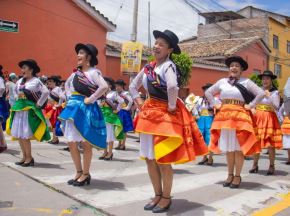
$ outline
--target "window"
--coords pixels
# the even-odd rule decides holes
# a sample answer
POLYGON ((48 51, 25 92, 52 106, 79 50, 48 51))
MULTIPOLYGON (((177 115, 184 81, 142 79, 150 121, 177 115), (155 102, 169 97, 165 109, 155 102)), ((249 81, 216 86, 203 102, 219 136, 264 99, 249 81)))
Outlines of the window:
POLYGON ((290 41, 287 41, 287 53, 290 53, 290 41))
POLYGON ((279 39, 277 35, 273 35, 273 48, 275 49, 279 49, 279 39))
POLYGON ((282 73, 281 69, 282 69, 280 64, 275 64, 274 67, 274 74, 278 76, 277 77, 281 78, 281 71, 282 73))

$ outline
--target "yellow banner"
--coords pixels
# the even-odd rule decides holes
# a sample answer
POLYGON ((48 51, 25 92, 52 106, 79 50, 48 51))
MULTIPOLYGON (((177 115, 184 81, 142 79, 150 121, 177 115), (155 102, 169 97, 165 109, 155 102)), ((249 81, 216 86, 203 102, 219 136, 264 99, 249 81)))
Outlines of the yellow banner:
POLYGON ((137 73, 140 71, 141 67, 142 54, 143 44, 139 42, 134 42, 128 41, 130 42, 125 42, 122 44, 121 61, 121 70, 123 74, 128 74, 137 73))

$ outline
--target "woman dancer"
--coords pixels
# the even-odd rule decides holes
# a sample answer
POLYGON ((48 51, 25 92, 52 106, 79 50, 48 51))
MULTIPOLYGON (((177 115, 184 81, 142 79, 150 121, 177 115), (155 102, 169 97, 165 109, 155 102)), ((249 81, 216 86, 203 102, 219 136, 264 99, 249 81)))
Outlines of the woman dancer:
POLYGON ((53 131, 53 137, 51 141, 48 142, 51 144, 59 144, 59 140, 57 135, 56 134, 57 123, 59 120, 57 119, 63 108, 62 107, 63 102, 65 101, 65 97, 62 90, 59 86, 60 82, 59 78, 55 76, 52 76, 47 79, 47 83, 48 87, 50 90, 49 98, 49 102, 45 108, 45 116, 49 119, 51 127, 53 131))
MULTIPOLYGON (((275 170, 275 149, 279 149, 282 148, 282 134, 280 125, 277 114, 279 109, 280 102, 280 98, 278 90, 274 87, 273 82, 277 77, 272 71, 265 71, 257 76, 262 80, 263 90, 265 91, 265 95, 263 99, 257 104, 255 111, 255 115, 256 123, 258 130, 258 141, 262 148, 268 148, 270 165, 268 170, 267 175, 273 175, 275 170)), ((251 173, 257 173, 259 168, 258 167, 258 163, 260 154, 255 154, 254 157, 253 166, 251 170, 248 171, 251 173)))
POLYGON ((107 147, 104 151, 103 155, 98 159, 103 160, 112 160, 113 158, 113 151, 112 153, 114 141, 120 141, 124 139, 125 135, 123 131, 123 127, 118 115, 117 114, 120 110, 122 105, 124 102, 123 98, 121 98, 115 90, 114 80, 110 78, 105 77, 105 81, 106 80, 109 87, 109 88, 104 98, 102 98, 100 102, 101 104, 101 109, 106 123, 107 137, 106 142, 107 140, 107 147))
POLYGON ((98 64, 97 53, 98 55, 98 50, 94 45, 88 44, 82 44, 80 43, 75 46, 75 50, 77 54, 77 61, 78 69, 67 79, 65 86, 67 97, 69 97, 66 106, 59 117, 63 125, 64 131, 64 136, 68 141, 71 155, 77 172, 74 179, 68 181, 68 185, 81 186, 86 184, 90 184, 91 177, 89 172, 92 158, 92 147, 100 148, 102 149, 106 148, 106 129, 104 119, 101 111, 97 103, 97 101, 106 91, 108 87, 99 70, 94 67, 98 64), (81 158, 77 143, 81 143, 84 151, 83 158, 83 163, 81 163, 81 158))
POLYGON ((132 82, 129 89, 136 103, 140 109, 140 111, 136 119, 135 131, 140 133, 140 156, 146 160, 148 171, 155 194, 155 196, 152 201, 144 206, 144 210, 151 210, 155 213, 159 213, 167 211, 170 207, 171 203, 171 193, 173 177, 172 163, 185 163, 194 160, 196 156, 206 154, 208 150, 201 134, 191 115, 186 108, 184 104, 178 97, 178 85, 176 65, 171 61, 171 53, 180 54, 180 49, 178 45, 179 38, 172 32, 166 29, 164 32, 158 31, 152 31, 156 40, 153 50, 156 61, 146 65, 132 82), (143 85, 150 97, 143 103, 137 90, 143 85))
POLYGON ((207 90, 205 94, 209 101, 216 110, 219 110, 215 116, 211 130, 211 143, 209 149, 215 153, 226 152, 228 171, 228 177, 222 186, 233 188, 238 188, 241 182, 241 173, 244 161, 244 156, 260 152, 260 145, 257 144, 257 140, 254 129, 254 122, 251 116, 250 109, 255 107, 256 103, 262 99, 265 92, 249 79, 242 77, 242 72, 247 70, 248 66, 247 62, 239 56, 234 56, 226 59, 226 64, 229 68, 228 78, 224 78, 220 80, 207 90), (222 104, 221 104, 214 101, 214 96, 219 93, 222 104))
MULTIPOLYGON (((206 144, 209 145, 210 141, 210 131, 213 120, 214 115, 214 111, 212 107, 210 105, 206 97, 204 96, 199 99, 197 103, 196 108, 198 112, 197 121, 198 126, 202 134, 206 144)), ((208 156, 206 154, 203 158, 202 161, 197 164, 202 165, 204 165, 205 164, 211 166, 213 165, 213 154, 211 151, 208 156)), ((212 84, 208 83, 201 87, 202 88, 204 92, 213 85, 212 84)))
POLYGON ((125 134, 125 138, 121 141, 119 141, 119 145, 114 149, 118 150, 125 150, 126 148, 125 144, 127 135, 127 132, 133 131, 134 130, 133 125, 133 123, 131 115, 131 109, 134 102, 129 92, 124 90, 124 88, 126 84, 123 80, 118 80, 115 82, 116 88, 117 93, 118 91, 119 96, 123 98, 124 100, 122 107, 118 113, 118 115, 121 121, 123 126, 123 130, 125 134))
POLYGON ((19 142, 22 151, 23 157, 21 161, 15 163, 16 165, 20 165, 24 167, 34 166, 34 160, 32 156, 31 149, 31 144, 30 140, 35 139, 39 141, 47 141, 51 139, 48 127, 44 116, 41 109, 46 102, 49 94, 49 92, 46 86, 35 76, 41 71, 36 61, 32 59, 28 59, 23 61, 18 64, 21 69, 23 76, 16 84, 16 94, 18 98, 15 103, 11 109, 11 113, 9 119, 7 133, 12 135, 12 137, 17 138, 19 142))
POLYGON ((3 130, 5 130, 5 126, 7 117, 8 117, 9 113, 6 101, 6 91, 5 84, 4 75, 2 71, 2 65, 0 65, 0 153, 6 150, 7 149, 7 145, 5 140, 3 130))

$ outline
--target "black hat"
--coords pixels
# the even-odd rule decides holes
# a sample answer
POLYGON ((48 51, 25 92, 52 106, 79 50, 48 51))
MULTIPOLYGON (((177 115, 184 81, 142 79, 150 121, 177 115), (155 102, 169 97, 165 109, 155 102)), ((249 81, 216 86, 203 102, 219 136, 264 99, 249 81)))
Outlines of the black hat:
POLYGON ((87 51, 92 57, 92 63, 93 65, 97 65, 98 63, 97 54, 98 56, 98 50, 94 45, 90 44, 85 44, 87 45, 80 43, 79 43, 75 46, 75 50, 77 54, 81 48, 82 49, 83 49, 87 51))
POLYGON ((237 62, 240 63, 240 64, 244 71, 248 69, 248 64, 242 57, 238 56, 230 56, 232 57, 228 57, 225 61, 225 64, 229 67, 231 66, 229 65, 233 62, 237 62))
POLYGON ((61 82, 58 76, 52 76, 48 78, 47 81, 51 80, 55 82, 56 84, 57 85, 61 83, 61 82))
POLYGON ((113 90, 115 87, 115 82, 112 78, 108 77, 104 77, 104 80, 109 83, 112 87, 113 90))
POLYGON ((213 84, 209 83, 206 83, 203 87, 202 85, 202 89, 205 90, 211 87, 213 84))
POLYGON ((33 74, 36 74, 40 72, 40 68, 35 60, 31 59, 25 59, 27 60, 20 61, 18 64, 21 69, 23 66, 24 65, 26 65, 33 69, 33 74))
POLYGON ((114 83, 117 85, 124 86, 127 84, 123 81, 125 80, 118 80, 114 83))
POLYGON ((178 47, 179 39, 176 34, 169 30, 166 30, 163 32, 156 30, 155 31, 154 29, 153 34, 156 40, 157 38, 161 38, 165 39, 170 45, 172 49, 173 47, 173 53, 178 54, 182 53, 181 52, 179 45, 178 47))
POLYGON ((260 73, 258 76, 259 77, 257 78, 262 79, 263 76, 267 76, 274 80, 275 78, 276 80, 277 76, 273 74, 273 72, 269 70, 264 71, 261 75, 260 73))

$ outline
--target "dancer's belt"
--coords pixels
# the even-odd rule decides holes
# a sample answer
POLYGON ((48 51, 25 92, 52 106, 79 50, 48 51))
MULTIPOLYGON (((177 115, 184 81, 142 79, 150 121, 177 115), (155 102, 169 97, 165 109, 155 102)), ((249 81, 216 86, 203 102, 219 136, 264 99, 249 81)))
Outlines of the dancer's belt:
POLYGON ((262 111, 275 112, 275 111, 272 106, 265 104, 259 104, 256 106, 256 110, 262 111))
POLYGON ((18 97, 18 99, 26 99, 28 98, 24 95, 26 94, 19 94, 18 97))
POLYGON ((200 115, 203 116, 211 116, 211 113, 206 109, 202 110, 201 109, 200 115))
POLYGON ((228 104, 239 105, 243 106, 245 103, 242 101, 234 99, 223 99, 222 102, 222 104, 228 104))

